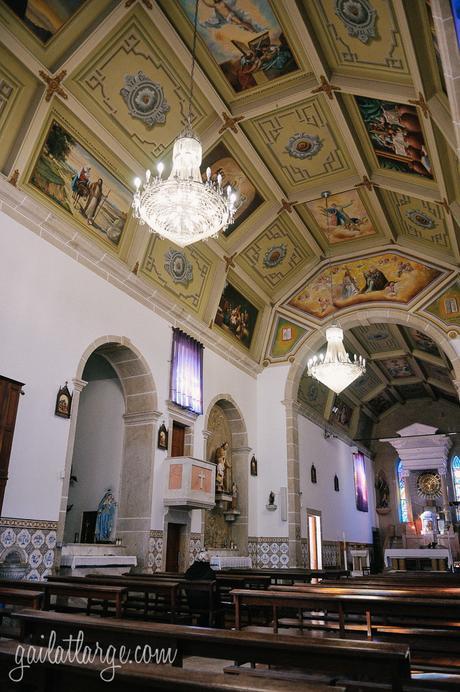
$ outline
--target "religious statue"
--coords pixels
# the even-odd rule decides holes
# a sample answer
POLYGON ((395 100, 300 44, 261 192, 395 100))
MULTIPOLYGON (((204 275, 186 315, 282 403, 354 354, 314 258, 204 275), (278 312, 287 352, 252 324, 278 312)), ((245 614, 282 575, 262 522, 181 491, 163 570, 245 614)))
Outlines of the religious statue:
POLYGON ((377 509, 383 509, 388 508, 389 504, 389 488, 384 471, 380 470, 377 475, 375 484, 375 488, 377 493, 376 502, 377 500, 377 509))
POLYGON ((233 510, 237 510, 238 494, 238 488, 236 482, 233 482, 232 487, 232 494, 231 509, 233 510))
POLYGON ((216 473, 216 492, 224 492, 226 488, 226 477, 227 471, 230 467, 230 464, 227 458, 228 446, 228 442, 224 442, 221 446, 217 448, 215 453, 216 473))
POLYGON ((109 541, 110 539, 113 528, 113 524, 116 506, 116 502, 111 490, 112 489, 108 489, 101 500, 98 506, 95 531, 95 538, 96 542, 102 542, 109 541))
POLYGON ((275 502, 275 495, 273 491, 270 491, 269 495, 268 504, 271 506, 273 506, 275 502))

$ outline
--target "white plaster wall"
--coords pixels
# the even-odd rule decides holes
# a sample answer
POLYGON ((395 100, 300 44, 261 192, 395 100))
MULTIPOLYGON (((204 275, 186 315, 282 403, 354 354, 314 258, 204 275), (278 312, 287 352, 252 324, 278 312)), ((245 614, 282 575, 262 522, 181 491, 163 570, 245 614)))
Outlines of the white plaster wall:
POLYGON ((301 502, 301 536, 306 538, 306 512, 307 508, 321 511, 323 540, 335 541, 340 540, 345 532, 346 541, 372 543, 372 527, 376 525, 373 462, 366 458, 366 468, 368 484, 369 510, 367 513, 356 510, 354 487, 352 448, 337 438, 324 439, 323 429, 299 414, 298 418, 301 502), (311 464, 316 466, 317 476, 317 484, 311 484, 311 464), (335 492, 333 481, 335 473, 339 477, 340 492, 335 492))
MULTIPOLYGON (((90 344, 101 337, 112 334, 129 338, 144 357, 151 369, 158 393, 158 407, 168 421, 165 402, 168 398, 171 325, 154 313, 25 228, 0 211, 0 253, 2 268, 0 275, 0 374, 25 382, 26 396, 21 397, 10 463, 10 475, 6 490, 3 514, 8 517, 57 520, 67 444, 69 421, 54 416, 55 397, 59 386, 74 377, 81 357, 90 344)), ((241 410, 247 425, 249 444, 254 447, 257 433, 257 381, 205 348, 204 361, 205 410, 216 395, 228 393, 232 396, 241 410)), ((163 529, 162 469, 165 452, 155 449, 154 486, 152 528, 163 529)), ((201 457, 203 449, 202 429, 204 417, 200 416, 195 427, 195 456, 201 457)))
POLYGON ((123 444, 123 427, 124 400, 119 379, 112 379, 98 379, 89 381, 81 395, 78 414, 72 469, 73 474, 77 476, 78 481, 70 487, 68 504, 74 505, 67 515, 64 538, 65 542, 73 542, 75 533, 81 533, 82 512, 95 510, 108 487, 118 502, 123 444))
POLYGON ((288 521, 281 521, 281 513, 279 492, 282 487, 287 487, 287 452, 286 429, 286 410, 283 402, 287 376, 289 371, 289 366, 285 365, 265 369, 258 377, 257 400, 259 423, 259 431, 256 455, 258 462, 258 476, 250 478, 249 496, 253 501, 253 505, 250 509, 250 518, 249 535, 253 535, 273 537, 283 537, 288 535, 288 521), (266 509, 270 491, 275 492, 275 503, 279 508, 275 511, 270 511, 266 509), (255 531, 251 533, 253 527, 255 531))

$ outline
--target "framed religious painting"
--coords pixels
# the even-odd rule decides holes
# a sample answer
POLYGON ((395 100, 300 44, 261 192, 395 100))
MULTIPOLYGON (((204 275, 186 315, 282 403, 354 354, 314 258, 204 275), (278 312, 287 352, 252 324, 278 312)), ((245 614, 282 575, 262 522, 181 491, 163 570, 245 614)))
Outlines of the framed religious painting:
POLYGON ((56 400, 55 411, 55 415, 61 417, 66 418, 70 418, 71 412, 72 395, 71 395, 66 382, 64 386, 59 389, 56 400))
POLYGON ((158 434, 157 447, 160 449, 167 450, 168 448, 168 431, 164 423, 163 422, 159 429, 158 434))

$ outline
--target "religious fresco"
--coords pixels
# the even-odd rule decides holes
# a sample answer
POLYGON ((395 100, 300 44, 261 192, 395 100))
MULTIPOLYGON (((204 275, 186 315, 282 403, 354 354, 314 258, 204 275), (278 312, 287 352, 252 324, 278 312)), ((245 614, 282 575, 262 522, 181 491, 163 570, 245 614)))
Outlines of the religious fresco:
MULTIPOLYGON (((267 0, 201 0, 198 11, 198 33, 222 71, 228 82, 236 92, 241 92, 267 83, 297 70, 298 66, 289 46, 286 38, 267 0)), ((178 0, 193 24, 195 11, 195 0, 178 0)))
POLYGON ((426 398, 428 395, 427 391, 422 383, 413 383, 409 384, 398 385, 396 388, 400 395, 405 399, 415 399, 426 398))
POLYGON ((406 328, 406 332, 409 336, 409 338, 415 348, 428 354, 440 357, 440 353, 438 348, 436 344, 429 336, 424 333, 414 329, 406 328))
POLYGON ((433 379, 450 387, 452 387, 452 380, 448 369, 425 361, 423 364, 423 369, 427 377, 433 379))
MULTIPOLYGON (((358 399, 363 400, 365 397, 382 384, 382 380, 378 376, 373 369, 369 362, 366 367, 366 371, 365 375, 357 378, 346 390, 355 395, 358 399)), ((352 353, 353 349, 346 344, 344 345, 348 353, 352 353)))
POLYGON ((249 349, 251 345, 259 310, 233 286, 227 282, 224 288, 214 321, 216 324, 233 337, 240 343, 249 349))
POLYGON ((347 431, 350 427, 351 421, 353 413, 353 408, 339 396, 336 396, 331 412, 329 419, 330 423, 336 424, 347 431))
POLYGON ((431 0, 425 0, 425 5, 428 18, 433 49, 438 73, 442 90, 447 94, 447 90, 445 80, 443 67, 438 37, 436 32, 432 10, 432 4, 431 0))
POLYGON ((310 212, 328 243, 335 244, 372 235, 377 233, 356 189, 341 193, 332 195, 326 200, 322 198, 307 202, 305 205, 310 212))
POLYGON ((274 358, 280 358, 289 354, 299 342, 306 333, 306 329, 287 319, 279 316, 277 322, 274 332, 270 348, 270 356, 274 358))
POLYGON ((426 178, 433 179, 433 175, 423 132, 416 107, 357 95, 356 101, 370 139, 371 144, 381 168, 395 172, 415 174, 426 178))
POLYGON ((226 237, 230 236, 263 202, 263 198, 232 155, 223 143, 219 143, 205 156, 201 168, 203 172, 203 180, 206 179, 206 170, 209 166, 212 171, 212 178, 216 178, 218 174, 222 174, 222 183, 225 188, 229 184, 237 195, 239 205, 234 218, 234 222, 228 226, 227 230, 222 233, 226 237))
POLYGON ((426 311, 446 324, 451 324, 460 327, 460 280, 458 280, 448 288, 434 301, 426 308, 426 311))
POLYGON ((374 414, 374 415, 379 416, 394 405, 395 401, 391 394, 387 390, 383 390, 369 401, 366 404, 374 414))
POLYGON ((416 374, 413 369, 409 359, 406 357, 397 357, 378 361, 383 367, 386 373, 390 379, 397 379, 411 377, 416 374))
POLYGON ((44 3, 43 0, 2 0, 15 14, 23 23, 43 44, 47 43, 80 8, 87 0, 48 0, 44 3))
POLYGON ((391 302, 407 304, 433 281, 441 275, 440 271, 396 253, 384 253, 327 267, 318 274, 307 281, 304 287, 292 297, 288 304, 304 313, 320 318, 326 317, 343 308, 371 302, 391 302))
POLYGON ((131 208, 132 193, 126 188, 85 148, 58 121, 53 121, 50 127, 38 159, 32 172, 30 180, 31 184, 76 220, 97 233, 115 247, 119 244, 131 208))
POLYGON ((298 400, 322 415, 324 415, 325 406, 329 395, 330 390, 324 385, 315 379, 307 375, 307 370, 305 370, 299 383, 298 396, 298 400))
POLYGON ((401 345, 391 329, 390 325, 381 323, 376 323, 371 325, 355 327, 351 330, 353 335, 357 337, 362 346, 366 349, 369 354, 400 349, 401 345))

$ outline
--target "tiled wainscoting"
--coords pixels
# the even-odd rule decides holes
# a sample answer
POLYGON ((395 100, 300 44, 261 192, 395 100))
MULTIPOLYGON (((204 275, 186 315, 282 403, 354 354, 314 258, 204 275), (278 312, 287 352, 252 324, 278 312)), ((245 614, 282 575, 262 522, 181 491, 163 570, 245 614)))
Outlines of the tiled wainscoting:
POLYGON ((288 539, 285 537, 248 537, 248 554, 252 559, 253 568, 287 568, 289 565, 289 552, 288 539))
POLYGON ((0 564, 4 561, 6 556, 13 551, 18 553, 23 564, 26 564, 26 578, 30 580, 41 580, 51 573, 55 559, 57 522, 51 521, 6 518, 2 517, 0 521, 0 564))
POLYGON ((163 530, 151 530, 150 532, 147 562, 148 572, 158 572, 162 571, 163 549, 164 545, 163 530))
POLYGON ((323 568, 328 568, 337 567, 337 568, 341 566, 340 543, 332 541, 323 541, 322 548, 323 568))
POLYGON ((202 549, 203 543, 203 537, 201 533, 190 533, 189 554, 189 564, 192 564, 202 549))

